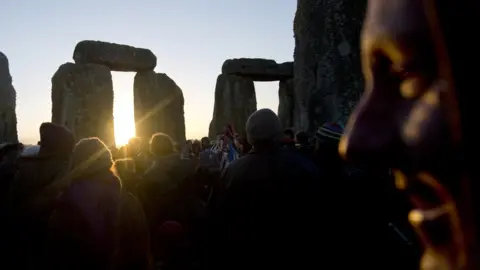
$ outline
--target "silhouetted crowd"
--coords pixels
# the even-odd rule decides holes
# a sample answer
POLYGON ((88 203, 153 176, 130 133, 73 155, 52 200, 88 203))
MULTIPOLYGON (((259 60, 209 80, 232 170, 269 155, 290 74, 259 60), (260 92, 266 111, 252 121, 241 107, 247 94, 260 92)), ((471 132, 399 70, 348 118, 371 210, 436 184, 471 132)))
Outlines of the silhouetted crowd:
POLYGON ((138 138, 131 139, 129 144, 112 153, 99 138, 83 138, 75 144, 75 138, 66 127, 44 122, 40 128, 40 141, 35 151, 20 144, 3 144, 0 151, 2 256, 9 269, 210 269, 243 269, 251 267, 278 267, 311 268, 340 262, 344 265, 384 265, 368 254, 382 254, 392 267, 417 264, 420 250, 407 221, 408 204, 395 190, 388 171, 380 171, 351 167, 339 158, 337 147, 344 128, 336 123, 326 123, 312 136, 303 131, 283 130, 276 114, 265 108, 250 115, 244 136, 236 133, 230 124, 212 143, 207 136, 200 141, 188 141, 183 145, 177 145, 167 134, 157 133, 147 143, 138 138))

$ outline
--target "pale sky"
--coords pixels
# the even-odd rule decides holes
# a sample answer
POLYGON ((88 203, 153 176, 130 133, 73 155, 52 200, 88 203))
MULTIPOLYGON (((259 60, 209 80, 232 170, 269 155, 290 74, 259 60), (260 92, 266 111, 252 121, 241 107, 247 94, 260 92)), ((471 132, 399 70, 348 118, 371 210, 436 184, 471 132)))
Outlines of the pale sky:
MULTIPOLYGON (((101 40, 151 49, 157 57, 156 72, 166 73, 181 87, 185 98, 186 138, 199 138, 206 135, 213 111, 215 82, 225 59, 242 57, 274 59, 278 62, 292 61, 294 45, 293 32, 293 19, 296 7, 296 0, 118 0, 81 0, 77 1, 43 0, 2 0, 0 6, 0 49, 10 60, 10 70, 17 93, 17 112, 19 139, 25 143, 36 143, 38 139, 38 127, 43 122, 51 120, 51 78, 61 64, 72 61, 74 46, 81 40, 101 40)), ((134 134, 133 111, 133 73, 112 72, 115 95, 115 117, 121 120, 122 128, 117 124, 116 131, 123 130, 125 138, 134 134)), ((257 108, 272 108, 276 113, 278 105, 278 82, 264 83, 255 83, 257 96, 257 108)))

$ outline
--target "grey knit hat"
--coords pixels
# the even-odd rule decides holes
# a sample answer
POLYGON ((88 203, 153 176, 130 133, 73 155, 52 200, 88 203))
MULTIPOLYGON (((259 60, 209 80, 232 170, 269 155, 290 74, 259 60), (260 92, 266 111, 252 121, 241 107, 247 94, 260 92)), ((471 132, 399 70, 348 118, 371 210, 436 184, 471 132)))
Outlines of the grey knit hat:
POLYGON ((278 117, 272 110, 268 109, 261 109, 251 114, 247 121, 246 125, 247 141, 252 145, 261 141, 271 141, 278 142, 282 139, 283 135, 283 131, 281 123, 278 117))

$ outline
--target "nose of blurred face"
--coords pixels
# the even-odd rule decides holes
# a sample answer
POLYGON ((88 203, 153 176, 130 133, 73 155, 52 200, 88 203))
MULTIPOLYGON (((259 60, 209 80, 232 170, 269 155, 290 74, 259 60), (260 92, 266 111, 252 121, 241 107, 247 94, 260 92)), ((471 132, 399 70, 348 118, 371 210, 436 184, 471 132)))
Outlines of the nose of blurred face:
POLYGON ((460 218, 455 210, 456 205, 468 205, 460 202, 464 199, 452 201, 452 196, 448 193, 461 191, 460 183, 449 182, 445 185, 448 174, 452 169, 453 158, 458 155, 451 135, 446 116, 444 95, 453 89, 438 76, 436 58, 423 5, 421 0, 370 0, 362 34, 362 62, 365 79, 365 92, 351 116, 339 146, 339 153, 347 159, 363 162, 382 164, 406 173, 403 178, 411 178, 402 185, 410 190, 409 197, 419 211, 413 212, 411 220, 426 248, 426 252, 422 262, 422 269, 471 269, 459 267, 464 259, 462 254, 463 242, 460 218))
POLYGON ((422 11, 422 1, 414 0, 370 0, 362 33, 361 42, 362 67, 365 80, 365 91, 350 118, 344 134, 339 145, 339 152, 343 157, 357 162, 383 164, 391 167, 404 160, 407 153, 402 137, 403 128, 411 109, 420 90, 423 86, 412 79, 419 77, 424 67, 416 61, 422 62, 426 43, 425 36, 428 40, 427 26, 425 16, 422 11), (404 91, 413 89, 404 86, 415 84, 414 91, 404 91))
POLYGON ((381 165, 378 163, 392 163, 393 154, 399 154, 395 151, 399 149, 398 130, 397 123, 394 118, 394 112, 395 104, 391 104, 373 91, 364 94, 351 116, 339 145, 339 152, 344 158, 357 163, 365 163, 369 164, 374 163, 381 165))

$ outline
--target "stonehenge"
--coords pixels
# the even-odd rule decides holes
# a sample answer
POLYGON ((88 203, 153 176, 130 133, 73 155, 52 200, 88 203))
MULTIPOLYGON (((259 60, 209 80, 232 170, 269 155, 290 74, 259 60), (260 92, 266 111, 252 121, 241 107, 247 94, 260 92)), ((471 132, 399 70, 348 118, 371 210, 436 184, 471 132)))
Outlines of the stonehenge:
POLYGON ((135 119, 137 136, 145 138, 149 138, 154 133, 161 131, 171 136, 178 143, 183 143, 186 141, 184 116, 184 97, 182 91, 173 80, 163 73, 156 73, 153 71, 147 71, 143 72, 139 72, 135 75, 134 82, 134 115, 135 119))
POLYGON ((236 130, 241 135, 245 130, 245 124, 250 114, 256 111, 257 106, 254 83, 253 79, 246 78, 241 76, 225 74, 220 74, 217 78, 215 89, 215 96, 213 118, 209 127, 209 137, 213 137, 224 130, 225 125, 229 123, 233 123, 236 130))
POLYGON ((16 93, 15 89, 12 84, 12 79, 9 68, 9 62, 7 56, 0 51, 0 143, 9 142, 18 142, 17 128, 16 105, 16 93))
MULTIPOLYGON (((344 124, 360 97, 363 87, 359 49, 361 28, 366 6, 366 0, 298 0, 293 25, 295 44, 292 62, 278 63, 274 60, 255 58, 226 59, 222 66, 216 82, 214 108, 209 130, 210 138, 222 132, 226 124, 233 124, 239 134, 243 133, 246 120, 257 108, 254 81, 279 81, 278 92, 279 99, 278 114, 283 126, 313 132, 323 123, 333 121, 344 124)), ((174 81, 165 74, 155 72, 157 58, 151 50, 101 41, 85 40, 76 44, 73 53, 73 62, 62 64, 52 78, 52 122, 64 125, 73 130, 78 139, 88 136, 98 136, 110 146, 115 146, 113 108, 114 92, 111 71, 136 72, 133 88, 134 102, 134 113, 137 135, 147 140, 154 132, 163 132, 170 135, 178 144, 185 141, 184 99, 182 91, 174 81)), ((0 142, 17 142, 16 94, 12 81, 7 57, 0 51, 0 142)))
POLYGON ((114 93, 113 89, 112 76, 109 68, 105 66, 97 64, 83 64, 65 63, 59 67, 57 71, 52 78, 52 122, 66 126, 75 134, 78 139, 89 137, 99 137, 109 146, 115 146, 113 127, 113 101, 114 93))
POLYGON ((279 116, 284 125, 291 123, 292 115, 290 114, 292 105, 288 103, 289 99, 285 95, 293 93, 293 85, 292 81, 294 72, 293 69, 293 62, 278 63, 273 60, 254 58, 240 58, 238 59, 229 59, 224 62, 222 66, 222 73, 217 78, 215 89, 214 109, 212 119, 209 128, 209 137, 213 138, 218 134, 222 132, 227 124, 233 124, 238 134, 243 134, 245 130, 245 124, 250 114, 257 110, 254 81, 280 81, 279 86, 279 112, 282 112, 279 116), (289 89, 286 88, 288 84, 289 89))
POLYGON ((367 0, 298 0, 294 21, 294 29, 295 47, 294 51, 295 75, 294 88, 295 92, 294 125, 296 129, 312 131, 325 122, 336 121, 345 124, 349 115, 358 101, 363 90, 363 77, 361 72, 360 53, 360 34, 367 0))
POLYGON ((184 102, 182 90, 165 74, 158 74, 153 71, 157 61, 156 57, 150 50, 112 43, 86 40, 78 43, 74 50, 73 57, 74 63, 66 63, 60 66, 52 78, 52 122, 69 127, 74 133, 77 139, 95 136, 100 138, 110 147, 115 147, 113 106, 114 100, 114 92, 111 71, 136 71, 134 87, 134 109, 136 121, 142 120, 137 126, 137 135, 147 140, 156 132, 162 132, 171 136, 178 143, 185 142, 184 102))
MULTIPOLYGON (((233 124, 239 134, 243 133, 246 120, 250 114, 256 110, 256 101, 254 81, 279 81, 279 101, 278 114, 283 126, 312 132, 325 122, 334 121, 345 125, 349 115, 358 101, 363 89, 363 77, 361 71, 359 45, 360 32, 367 1, 342 0, 338 1, 312 0, 298 1, 293 24, 295 43, 293 62, 278 63, 273 60, 256 58, 227 59, 223 64, 215 86, 215 97, 213 114, 209 129, 209 136, 212 137, 221 132, 226 124, 233 124)), ((160 131, 169 134, 178 142, 185 141, 185 127, 183 106, 184 98, 181 90, 167 75, 153 72, 157 62, 155 55, 149 50, 129 46, 97 41, 80 41, 75 48, 73 57, 77 65, 94 64, 104 65, 113 71, 136 71, 134 86, 135 117, 137 134, 142 137, 149 137, 152 133, 160 131)))
POLYGON ((277 63, 273 60, 240 58, 226 60, 222 66, 222 73, 217 80, 217 84, 215 88, 215 98, 214 111, 209 130, 209 136, 213 137, 221 131, 226 124, 231 123, 242 133, 246 118, 241 115, 248 111, 256 111, 255 92, 252 81, 279 81, 279 100, 278 115, 284 127, 292 127, 296 130, 301 130, 313 132, 320 126, 326 122, 337 122, 345 125, 349 116, 360 97, 363 90, 363 76, 361 72, 360 55, 360 33, 366 6, 366 0, 341 0, 337 1, 325 0, 298 0, 294 21, 294 31, 295 45, 293 62, 277 63), (247 83, 239 79, 240 77, 252 83, 247 83), (233 100, 233 96, 240 97, 233 100))
MULTIPOLYGON (((326 122, 337 122, 344 125, 360 97, 363 90, 363 79, 360 60, 360 33, 366 8, 366 0, 298 0, 293 24, 295 44, 293 61, 279 64, 273 60, 261 59, 249 59, 243 58, 226 60, 222 67, 222 75, 233 76, 239 76, 247 80, 256 81, 279 81, 279 100, 278 115, 284 127, 292 127, 296 130, 313 132, 320 126, 326 122)), ((228 97, 234 95, 245 95, 245 99, 252 100, 252 89, 245 90, 240 94, 238 88, 230 85, 239 79, 231 79, 232 83, 226 84, 219 80, 215 89, 215 101, 213 117, 209 131, 209 136, 214 137, 226 123, 233 123, 237 129, 242 130, 245 123, 244 119, 240 117, 234 118, 234 114, 242 114, 243 110, 255 110, 256 106, 251 104, 247 105, 242 101, 237 100, 232 103, 228 97), (242 106, 237 106, 236 102, 242 106)))

